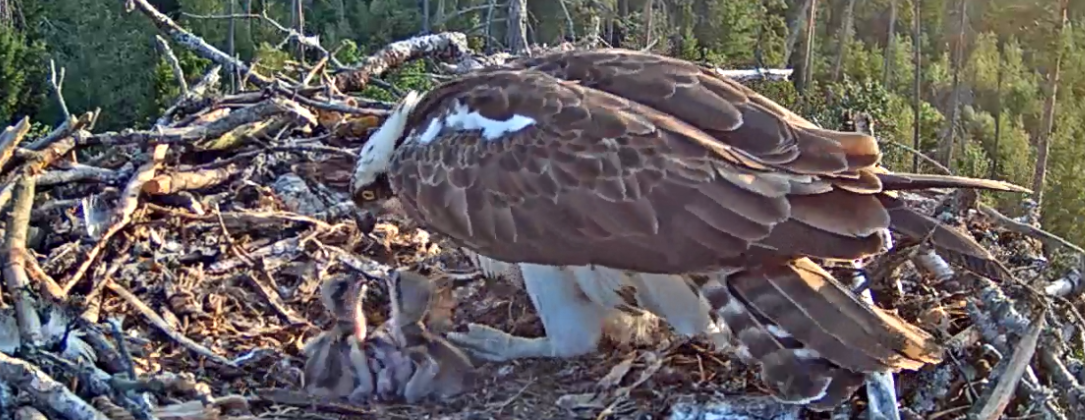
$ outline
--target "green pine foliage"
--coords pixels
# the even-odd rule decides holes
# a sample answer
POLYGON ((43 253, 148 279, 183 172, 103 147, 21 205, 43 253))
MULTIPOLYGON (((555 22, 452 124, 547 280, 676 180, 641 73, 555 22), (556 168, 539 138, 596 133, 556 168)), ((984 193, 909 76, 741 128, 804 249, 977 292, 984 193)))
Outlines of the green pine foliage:
POLYGON ((45 63, 45 47, 42 42, 29 40, 26 36, 10 28, 0 27, 0 124, 5 125, 23 116, 35 114, 42 103, 47 92, 44 73, 45 63))
MULTIPOLYGON (((1085 32, 1080 30, 1085 13, 1074 1, 1066 31, 1056 32, 1058 2, 1038 0, 969 0, 964 52, 959 69, 952 58, 958 32, 958 0, 922 0, 921 11, 920 150, 932 154, 948 129, 954 72, 961 87, 952 166, 960 174, 993 177, 1030 185, 1041 124, 1048 74, 1054 57, 1062 57, 1062 72, 1050 156, 1043 221, 1046 227, 1080 244, 1085 244, 1085 142, 1085 71, 1085 32)), ((73 113, 102 107, 98 129, 115 129, 148 123, 180 93, 172 72, 154 45, 155 28, 142 15, 125 13, 122 2, 82 0, 20 0, 22 21, 12 30, 0 30, 0 122, 25 114, 47 123, 56 122, 60 114, 46 84, 48 58, 67 69, 65 94, 73 113)), ((830 80, 847 1, 818 1, 813 43, 811 84, 801 93, 789 82, 754 83, 757 90, 827 127, 839 128, 847 111, 866 111, 874 117, 888 168, 910 171, 912 155, 893 144, 913 145, 913 0, 897 0, 895 31, 889 34, 889 0, 855 0, 851 36, 847 41, 840 79, 830 80), (889 37, 894 41, 886 59, 889 37)), ((758 51, 766 67, 802 64, 806 48, 802 0, 653 0, 652 50, 731 69, 755 66, 758 51)), ((263 14, 289 27, 294 0, 154 0, 154 5, 223 51, 232 38, 236 54, 264 72, 296 72, 297 51, 284 47, 285 34, 261 18, 234 18, 232 35, 227 12, 263 14)), ((420 33, 423 15, 419 0, 302 0, 306 35, 313 35, 344 64, 351 65, 390 42, 420 33)), ((583 38, 599 25, 600 37, 607 43, 635 49, 645 48, 645 6, 649 0, 565 0, 565 9, 556 1, 528 0, 529 41, 553 45, 575 35, 583 38)), ((431 29, 465 31, 473 48, 501 48, 505 37, 505 2, 497 2, 493 25, 487 30, 488 0, 429 0, 431 29)), ((381 77, 401 90, 430 88, 433 63, 418 61, 381 77)), ((198 80, 210 63, 174 44, 190 84, 198 80)), ((1006 213, 1015 214, 1019 194, 984 195, 1006 213)), ((373 85, 362 94, 391 101, 395 94, 373 85)), ((312 50, 305 60, 312 62, 319 58, 312 50)))

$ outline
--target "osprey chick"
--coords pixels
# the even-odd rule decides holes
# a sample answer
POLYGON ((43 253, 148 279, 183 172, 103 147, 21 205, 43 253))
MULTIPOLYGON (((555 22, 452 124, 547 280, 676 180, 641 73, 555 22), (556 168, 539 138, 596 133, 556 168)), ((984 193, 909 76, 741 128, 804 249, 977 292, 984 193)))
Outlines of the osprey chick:
POLYGON ((945 176, 891 173, 878 165, 882 155, 873 136, 822 129, 744 86, 696 64, 649 53, 618 49, 566 51, 520 59, 502 67, 480 70, 441 85, 426 94, 408 93, 363 147, 351 183, 353 198, 364 209, 375 209, 394 195, 409 216, 478 256, 517 266, 546 331, 546 337, 528 339, 474 324, 467 334, 449 334, 449 339, 492 361, 528 357, 571 357, 595 350, 605 320, 615 310, 642 310, 659 315, 685 336, 712 331, 713 317, 721 318, 739 343, 739 355, 761 365, 762 378, 779 400, 828 410, 848 398, 868 372, 912 369, 940 361, 941 346, 927 333, 878 308, 865 304, 809 258, 856 261, 891 248, 889 230, 931 241, 937 248, 977 273, 998 279, 1010 274, 972 239, 904 206, 893 191, 939 187, 958 187, 1027 192, 1024 188, 997 181, 945 176))

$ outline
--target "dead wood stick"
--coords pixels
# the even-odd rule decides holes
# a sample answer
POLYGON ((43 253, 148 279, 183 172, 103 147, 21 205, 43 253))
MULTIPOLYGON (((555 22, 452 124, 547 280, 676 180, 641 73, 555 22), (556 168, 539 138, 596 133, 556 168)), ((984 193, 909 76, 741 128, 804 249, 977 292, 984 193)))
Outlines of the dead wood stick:
POLYGON ((1018 222, 1006 216, 989 206, 980 203, 976 206, 980 212, 991 219, 997 224, 1009 230, 1035 238, 1039 240, 1050 248, 1065 247, 1070 249, 1080 254, 1085 254, 1085 250, 1060 237, 1035 226, 1029 224, 1018 222))
POLYGON ((154 326, 174 341, 196 354, 207 358, 217 363, 231 367, 237 367, 233 362, 192 340, 171 327, 168 322, 156 313, 155 310, 148 306, 138 297, 128 290, 111 279, 105 279, 107 288, 114 293, 123 299, 136 310, 154 326))
POLYGON ((13 297, 18 328, 22 342, 34 347, 40 346, 44 339, 41 329, 41 322, 30 296, 29 289, 29 280, 25 267, 27 234, 29 227, 29 221, 35 193, 35 182, 33 177, 25 177, 18 182, 14 195, 14 203, 8 216, 7 221, 3 254, 3 271, 4 281, 8 291, 13 297))
POLYGON ((91 112, 87 112, 78 116, 72 116, 66 121, 52 130, 49 134, 26 145, 25 148, 16 151, 17 156, 26 151, 38 151, 52 144, 57 141, 68 137, 80 130, 89 130, 96 120, 100 112, 100 107, 91 112))
MULTIPOLYGON (((966 310, 975 327, 986 342, 991 344, 997 351, 1003 354, 1010 354, 1015 346, 1009 342, 1008 334, 1017 337, 1026 337, 1031 331, 1032 323, 1015 309, 1013 301, 1006 296, 998 284, 986 278, 977 276, 976 280, 980 286, 976 298, 967 300, 966 310)), ((1026 362, 1020 382, 1021 388, 1033 397, 1044 393, 1037 376, 1031 366, 1026 362)), ((1054 407, 1051 401, 1043 400, 1037 402, 1050 417, 1061 418, 1058 414, 1058 409, 1054 407)), ((1045 349, 1040 351, 1049 351, 1045 349)))
POLYGON ((112 237, 130 223, 132 215, 137 208, 142 185, 153 177, 158 166, 165 157, 169 145, 160 144, 154 147, 149 160, 138 169, 123 191, 113 215, 110 225, 95 245, 84 258, 81 264, 73 275, 62 283, 63 292, 66 296, 70 291, 82 278, 112 237))
POLYGON ((997 420, 1002 414, 1009 402, 1029 366, 1036 349, 1039 337, 1043 329, 1045 311, 1042 312, 1033 320, 1027 332, 1015 347, 1012 357, 999 363, 1004 369, 996 385, 991 389, 988 400, 985 404, 975 406, 979 410, 972 410, 977 420, 997 420))
POLYGON ((340 92, 357 91, 363 90, 369 83, 371 78, 382 74, 390 69, 398 67, 411 60, 426 57, 442 58, 446 61, 462 61, 471 57, 471 50, 468 46, 466 34, 459 32, 444 32, 440 33, 418 36, 389 44, 375 54, 368 57, 359 65, 335 76, 335 86, 340 92))
POLYGON ((153 144, 188 143, 209 138, 216 138, 246 124, 261 122, 279 116, 286 116, 291 121, 300 125, 316 124, 316 118, 312 112, 293 101, 283 98, 275 97, 251 106, 235 110, 223 117, 203 125, 180 127, 159 127, 155 130, 112 132, 101 133, 80 139, 79 146, 90 145, 153 144))
POLYGON ((61 67, 59 74, 56 69, 55 61, 50 58, 50 84, 56 96, 62 112, 66 120, 71 117, 66 101, 63 95, 63 85, 65 78, 65 68, 61 67))
POLYGON ((93 181, 108 184, 113 184, 127 177, 127 173, 134 169, 129 162, 125 166, 118 170, 114 170, 81 164, 72 164, 70 169, 65 170, 47 171, 36 177, 38 186, 49 186, 72 183, 82 181, 93 181))
POLYGON ((170 65, 175 79, 179 86, 181 99, 188 96, 188 87, 183 70, 177 57, 174 53, 166 40, 160 35, 155 36, 157 46, 161 51, 170 65))
MULTIPOLYGON (((1067 368, 1054 351, 1041 351, 1039 354, 1041 363, 1052 382, 1064 391, 1064 401, 1067 405, 1070 412, 1082 412, 1085 408, 1085 389, 1080 382, 1067 368)), ((1064 345, 1060 337, 1056 337, 1053 333, 1049 332, 1044 335, 1044 343, 1042 347, 1064 349, 1064 345)), ((1063 353, 1063 349, 1058 352, 1063 353)))
POLYGON ((62 384, 32 364, 24 360, 12 357, 0 352, 0 382, 4 382, 18 389, 30 397, 31 403, 37 409, 47 413, 55 413, 68 420, 111 420, 62 384))
POLYGON ((55 280, 41 268, 36 258, 31 255, 29 250, 24 249, 24 261, 26 265, 26 269, 27 275, 41 286, 40 293, 54 301, 60 301, 63 296, 63 290, 55 280))
POLYGON ((158 175, 143 185, 142 189, 145 193, 153 195, 162 195, 175 193, 179 191, 196 190, 216 186, 221 184, 240 172, 240 168, 234 164, 226 167, 213 169, 193 171, 181 171, 158 175))
MULTIPOLYGON (((240 223, 262 224, 279 223, 290 221, 312 224, 321 230, 329 230, 334 227, 320 219, 288 212, 252 212, 248 211, 230 212, 219 212, 218 216, 209 214, 195 214, 160 206, 153 203, 147 203, 147 209, 188 220, 209 221, 216 221, 219 216, 226 221, 228 226, 240 223)), ((294 246, 298 245, 296 238, 283 240, 288 242, 288 246, 294 246)), ((264 256, 259 252, 249 252, 249 256, 264 256)), ((273 244, 272 248, 276 248, 273 244)))
POLYGON ((311 107, 325 110, 358 115, 365 115, 386 116, 390 114, 390 110, 370 107, 364 108, 351 106, 340 103, 335 103, 316 100, 295 94, 292 98, 303 104, 311 107))
POLYGON ((18 145, 29 131, 31 126, 29 117, 25 117, 14 125, 6 128, 0 135, 0 168, 7 164, 14 153, 18 145))
MULTIPOLYGON (((233 258, 218 260, 206 268, 206 272, 210 274, 224 274, 242 267, 249 267, 256 259, 263 260, 267 258, 274 258, 280 261, 289 261, 295 259, 301 252, 300 248, 301 240, 297 237, 290 237, 251 251, 244 251, 233 258)), ((266 262, 264 267, 267 268, 266 262)))
POLYGON ((276 312, 279 316, 292 325, 312 325, 308 321, 298 315, 282 301, 282 298, 274 286, 274 280, 263 264, 252 258, 234 241, 227 228, 216 203, 215 212, 218 217, 219 224, 225 238, 232 252, 253 270, 257 271, 264 278, 251 274, 247 276, 252 282, 261 295, 276 312))
POLYGON ((191 50, 198 55, 224 67, 234 73, 246 73, 258 86, 263 87, 275 83, 274 79, 255 72, 250 66, 218 49, 201 38, 186 30, 169 17, 159 11, 147 0, 123 0, 127 4, 132 4, 151 20, 159 30, 167 34, 177 43, 191 50))

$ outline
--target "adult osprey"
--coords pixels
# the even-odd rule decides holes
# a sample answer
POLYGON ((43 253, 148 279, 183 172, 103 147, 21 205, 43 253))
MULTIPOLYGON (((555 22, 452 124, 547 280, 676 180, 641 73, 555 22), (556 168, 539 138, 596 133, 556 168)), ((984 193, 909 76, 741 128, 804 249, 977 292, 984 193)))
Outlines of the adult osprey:
POLYGON ((363 147, 352 181, 352 196, 361 207, 371 209, 394 195, 412 218, 478 255, 517 266, 542 320, 548 337, 528 339, 477 326, 448 338, 493 359, 577 355, 593 350, 600 335, 601 306, 642 308, 659 313, 686 336, 709 328, 707 312, 714 312, 732 330, 746 359, 761 363, 762 378, 778 399, 827 410, 849 397, 867 372, 911 369, 940 361, 940 348, 930 335, 893 315, 863 303, 808 257, 851 261, 883 252, 891 245, 887 229, 931 241, 974 271, 998 279, 1006 270, 972 240, 904 206, 891 191, 937 187, 964 187, 1027 192, 1004 182, 956 177, 891 173, 878 165, 881 155, 874 137, 822 129, 757 93, 700 65, 653 54, 619 49, 560 51, 468 74, 423 94, 407 94, 363 147))

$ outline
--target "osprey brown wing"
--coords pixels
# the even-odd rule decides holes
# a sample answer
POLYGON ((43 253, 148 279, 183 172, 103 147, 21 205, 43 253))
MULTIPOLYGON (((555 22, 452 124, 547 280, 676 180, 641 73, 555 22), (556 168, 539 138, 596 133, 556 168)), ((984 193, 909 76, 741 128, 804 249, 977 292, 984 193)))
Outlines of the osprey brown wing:
MULTIPOLYGON (((604 91, 641 103, 686 122, 722 142, 751 154, 773 167, 794 172, 840 177, 854 180, 859 178, 858 171, 875 164, 880 158, 881 154, 874 138, 863 134, 825 130, 748 88, 709 69, 690 62, 645 52, 621 49, 601 49, 586 51, 566 51, 525 58, 509 63, 507 67, 540 71, 564 80, 576 81, 587 87, 604 91)), ((871 184, 860 186, 865 192, 876 187, 876 177, 866 177, 871 184)))
MULTIPOLYGON (((822 223, 816 227, 831 229, 842 215, 853 214, 846 207, 854 195, 837 191, 833 194, 821 195, 826 184, 850 192, 876 195, 889 212, 889 228, 915 239, 929 239, 946 257, 975 272, 999 280, 1010 278, 1009 272, 973 239, 941 225, 938 221, 887 201, 893 199, 880 193, 885 190, 936 188, 971 188, 1023 192, 1028 190, 1006 182, 939 175, 913 174, 893 174, 877 165, 881 154, 874 138, 863 134, 825 130, 748 88, 720 75, 716 71, 685 61, 649 53, 622 49, 564 51, 520 59, 507 64, 507 68, 541 71, 559 79, 572 81, 644 104, 686 122, 723 143, 750 154, 778 170, 817 175, 822 181, 809 190, 792 188, 792 205, 797 199, 811 205, 792 210, 795 219, 809 223, 813 217, 822 223), (817 205, 827 205, 823 210, 831 210, 827 218, 817 216, 817 205), (799 199, 793 196, 814 194, 799 199)), ((826 256, 823 250, 807 250, 809 256, 826 256)), ((797 229, 803 226, 788 226, 784 229, 797 229)))
MULTIPOLYGON (((775 170, 766 160, 721 141, 676 118, 646 105, 538 72, 499 70, 470 75, 432 90, 412 113, 407 136, 394 159, 390 179, 400 199, 416 217, 459 243, 498 260, 557 265, 599 264, 615 268, 658 273, 694 272, 739 263, 751 256, 794 255, 853 259, 881 251, 885 243, 878 231, 888 226, 887 212, 875 198, 839 188, 820 176, 775 170), (514 117, 534 121, 519 130, 507 129, 514 117), (490 121, 472 120, 472 112, 490 121)), ((824 165, 827 173, 839 173, 848 183, 876 188, 877 177, 849 176, 846 165, 824 165)), ((845 162, 847 154, 839 150, 819 152, 810 155, 836 155, 845 162)))

